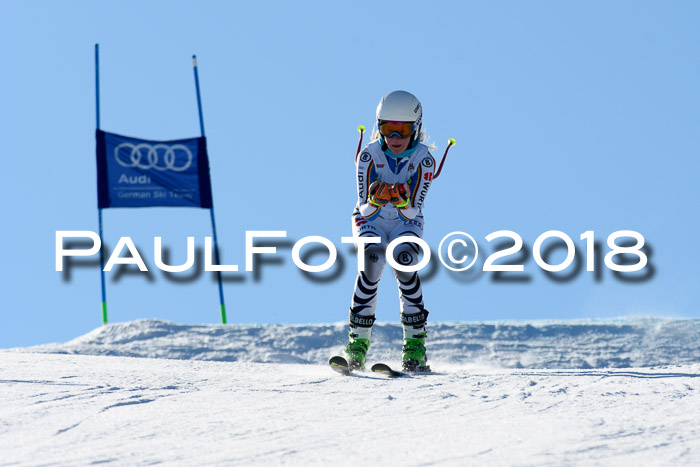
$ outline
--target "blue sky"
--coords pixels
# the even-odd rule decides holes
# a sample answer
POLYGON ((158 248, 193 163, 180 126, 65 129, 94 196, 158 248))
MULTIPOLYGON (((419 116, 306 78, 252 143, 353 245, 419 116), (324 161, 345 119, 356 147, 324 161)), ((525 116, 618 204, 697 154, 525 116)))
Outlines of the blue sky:
MULTIPOLYGON (((525 254, 525 281, 499 282, 492 273, 451 274, 440 265, 423 281, 426 304, 434 321, 597 318, 636 315, 700 317, 696 243, 700 106, 699 5, 694 2, 328 2, 43 2, 0 3, 4 70, 0 77, 1 115, 5 168, 0 174, 3 209, 0 348, 68 340, 101 325, 99 268, 92 264, 74 268, 69 276, 54 271, 56 230, 97 230, 95 148, 94 43, 100 43, 102 129, 148 139, 175 139, 199 135, 191 56, 198 56, 218 232, 224 263, 241 265, 241 273, 228 275, 225 292, 230 323, 309 323, 345 321, 355 276, 355 258, 339 237, 350 235, 350 215, 355 202, 353 158, 359 123, 371 128, 378 99, 390 90, 405 89, 417 95, 424 105, 424 127, 442 155, 448 137, 458 140, 425 203, 426 240, 435 249, 444 235, 459 229, 477 238, 486 255, 496 250, 483 237, 500 229, 516 231, 530 248, 540 234, 551 229, 566 232, 583 252, 580 234, 591 229, 602 244, 616 230, 638 230, 652 248, 650 278, 634 283, 620 279, 599 263, 599 274, 581 271, 566 282, 551 279, 525 254), (286 230, 290 242, 311 234, 331 238, 346 262, 334 280, 310 281, 293 265, 289 244, 255 274, 243 272, 246 230, 286 230)), ((106 274, 110 322, 156 317, 183 323, 218 323, 218 289, 208 274, 191 281, 174 281, 153 268, 153 274, 106 274)), ((131 236, 149 265, 153 265, 153 236, 161 236, 173 252, 173 262, 184 262, 186 236, 196 236, 198 248, 211 233, 208 212, 194 208, 107 209, 104 213, 105 242, 113 247, 121 236, 131 236)), ((381 321, 398 321, 398 301, 394 277, 386 270, 376 317, 381 321)))

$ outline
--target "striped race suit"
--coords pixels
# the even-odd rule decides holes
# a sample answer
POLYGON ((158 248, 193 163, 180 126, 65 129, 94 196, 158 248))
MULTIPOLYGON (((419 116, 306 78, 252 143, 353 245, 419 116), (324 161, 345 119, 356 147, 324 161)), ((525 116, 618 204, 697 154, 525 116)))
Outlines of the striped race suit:
MULTIPOLYGON (((423 216, 421 211, 435 171, 435 160, 425 145, 419 144, 405 157, 398 158, 383 151, 380 141, 374 141, 366 146, 357 158, 356 169, 358 201, 353 213, 353 235, 357 237, 371 236, 381 238, 381 243, 364 245, 364 272, 358 272, 350 309, 350 330, 361 336, 365 329, 367 336, 375 318, 378 285, 386 263, 385 255, 388 243, 399 237, 410 236, 423 237, 423 216), (410 190, 409 204, 400 209, 390 204, 381 208, 369 202, 369 186, 376 180, 388 183, 408 183, 410 190)), ((401 308, 401 319, 404 324, 415 323, 424 324, 427 313, 424 306, 420 280, 417 272, 403 272, 394 270, 398 285, 401 308)), ((394 251, 394 259, 399 264, 408 266, 418 264, 420 247, 412 242, 398 244, 394 251)))

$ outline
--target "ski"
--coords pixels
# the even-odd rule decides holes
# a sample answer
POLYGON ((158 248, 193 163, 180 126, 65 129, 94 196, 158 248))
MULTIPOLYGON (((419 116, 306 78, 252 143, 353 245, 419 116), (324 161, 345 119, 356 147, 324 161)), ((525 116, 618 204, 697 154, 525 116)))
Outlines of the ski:
POLYGON ((397 377, 404 376, 405 373, 398 371, 394 370, 386 364, 382 363, 375 363, 371 368, 372 372, 382 374, 391 377, 397 377))
MULTIPOLYGON (((372 372, 393 378, 416 374, 430 374, 430 369, 428 366, 422 367, 416 371, 399 371, 392 369, 389 365, 382 363, 376 363, 371 368, 372 372)), ((335 371, 345 376, 350 376, 354 370, 350 368, 348 361, 343 356, 334 356, 330 358, 329 363, 330 367, 335 371)))
POLYGON ((329 364, 333 370, 343 375, 348 376, 351 374, 347 360, 343 357, 339 356, 334 356, 329 359, 329 364))

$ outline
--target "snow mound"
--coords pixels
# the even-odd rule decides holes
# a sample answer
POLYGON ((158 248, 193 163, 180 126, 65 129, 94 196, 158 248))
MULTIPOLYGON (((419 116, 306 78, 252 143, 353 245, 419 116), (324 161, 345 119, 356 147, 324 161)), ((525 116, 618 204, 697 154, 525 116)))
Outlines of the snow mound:
MULTIPOLYGON (((676 365, 700 363, 700 319, 627 318, 611 320, 593 320, 477 323, 433 323, 429 324, 427 345, 431 364, 474 364, 488 367, 574 369, 647 367, 672 364, 676 365)), ((339 353, 347 339, 347 323, 303 325, 186 325, 158 320, 140 320, 132 322, 109 324, 66 343, 44 345, 16 350, 27 352, 140 357, 189 360, 232 361, 263 363, 323 363, 332 355, 339 353)), ((402 342, 402 330, 400 324, 374 324, 369 361, 399 361, 402 342)))

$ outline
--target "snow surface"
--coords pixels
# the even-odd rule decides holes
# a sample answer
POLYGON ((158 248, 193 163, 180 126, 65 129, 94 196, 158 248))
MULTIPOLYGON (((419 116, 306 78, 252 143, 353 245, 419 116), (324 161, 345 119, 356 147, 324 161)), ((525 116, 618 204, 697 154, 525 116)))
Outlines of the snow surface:
MULTIPOLYGON (((108 325, 67 343, 0 351, 0 465, 171 464, 319 465, 700 465, 700 320, 630 319, 568 322, 430 324, 428 348, 433 374, 391 379, 365 372, 347 378, 333 373, 326 363, 329 356, 339 352, 346 338, 346 325, 185 325, 149 320, 108 325)), ((399 325, 376 325, 369 360, 398 365, 401 342, 399 325)))

